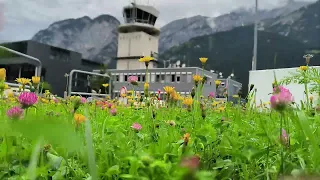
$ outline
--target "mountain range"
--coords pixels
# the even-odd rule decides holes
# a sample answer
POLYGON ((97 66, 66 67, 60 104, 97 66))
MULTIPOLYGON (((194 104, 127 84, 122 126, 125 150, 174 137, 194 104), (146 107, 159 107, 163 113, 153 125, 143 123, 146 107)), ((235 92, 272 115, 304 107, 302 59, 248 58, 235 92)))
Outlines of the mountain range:
POLYGON ((82 53, 83 58, 93 60, 99 62, 104 62, 109 63, 112 57, 117 57, 117 46, 118 36, 117 29, 120 23, 115 17, 108 15, 102 15, 92 19, 86 16, 76 19, 69 19, 53 23, 46 29, 40 31, 33 36, 32 39, 38 42, 71 50, 82 53))
MULTIPOLYGON (((320 65, 320 28, 316 28, 320 25, 320 18, 318 15, 320 8, 320 1, 316 2, 286 15, 282 15, 275 18, 266 20, 258 33, 258 44, 257 69, 267 69, 278 68, 297 67, 305 64, 303 55, 310 52, 314 54, 310 65, 320 65)), ((209 58, 206 69, 223 72, 225 78, 233 72, 236 76, 236 79, 245 85, 242 92, 247 92, 247 87, 251 65, 253 53, 253 39, 254 29, 252 25, 247 26, 237 27, 231 30, 193 38, 187 42, 177 46, 173 47, 161 54, 160 59, 171 59, 171 63, 175 63, 178 59, 181 63, 185 63, 189 66, 202 66, 197 58, 205 56, 209 58)))
POLYGON ((174 46, 176 46, 189 40, 194 37, 211 34, 218 32, 230 30, 236 27, 248 25, 252 24, 256 20, 261 21, 275 18, 281 15, 285 16, 309 4, 309 2, 300 2, 290 1, 285 5, 276 9, 268 10, 259 10, 256 16, 253 9, 249 9, 241 8, 232 12, 214 18, 202 16, 195 16, 190 18, 186 18, 173 21, 161 28, 159 51, 160 53, 174 46))
MULTIPOLYGON (((320 46, 320 21, 319 17, 320 1, 314 3, 298 2, 291 1, 285 6, 270 10, 260 10, 256 16, 252 9, 239 9, 230 13, 213 18, 202 16, 197 16, 176 20, 162 27, 159 44, 160 60, 166 60, 171 59, 173 63, 179 60, 190 66, 200 66, 198 58, 204 56, 209 58, 206 68, 220 71, 227 75, 233 71, 236 75, 237 80, 244 84, 248 84, 248 72, 251 68, 252 53, 253 45, 253 24, 256 19, 259 20, 258 53, 258 58, 257 68, 262 69, 299 66, 304 63, 302 56, 308 52, 319 52, 320 46), (275 55, 277 59, 275 64, 274 61, 275 55)), ((35 35, 32 40, 47 44, 81 52, 85 58, 101 62, 109 63, 109 68, 114 68, 116 61, 110 61, 112 57, 116 57, 117 47, 117 28, 120 24, 118 20, 112 16, 108 15, 103 15, 92 20, 88 17, 84 17, 76 19, 70 19, 53 23, 48 29, 42 30, 35 35)), ((312 60, 312 64, 319 65, 320 59, 318 54, 312 60)), ((247 89, 245 85, 243 91, 245 93, 247 89)))
MULTIPOLYGON (((249 76, 249 72, 251 68, 253 44, 247 42, 253 42, 253 26, 246 26, 242 27, 237 27, 231 30, 203 36, 196 37, 185 43, 179 46, 174 47, 161 54, 160 59, 170 59, 172 64, 178 61, 182 64, 192 67, 202 67, 198 57, 207 57, 208 59, 205 69, 223 73, 223 77, 227 77, 232 73, 234 73, 235 79, 243 84, 243 92, 246 93, 249 76)), ((258 36, 259 41, 258 46, 257 65, 257 69, 267 69, 293 67, 298 67, 305 64, 304 55, 312 50, 316 52, 313 48, 302 42, 273 32, 259 31, 258 36)), ((311 61, 310 65, 320 65, 320 54, 314 56, 311 61)), ((319 53, 320 48, 318 48, 319 53)))
MULTIPOLYGON (((117 47, 117 28, 120 23, 116 18, 110 15, 102 15, 93 19, 86 16, 78 19, 69 19, 53 23, 46 29, 40 31, 33 36, 32 40, 51 45, 76 51, 82 53, 84 58, 99 62, 112 63, 111 58, 116 57, 117 47)), ((259 10, 257 16, 255 16, 254 11, 250 9, 241 8, 235 11, 214 18, 202 16, 197 16, 176 20, 169 23, 161 28, 161 32, 159 44, 159 52, 162 53, 174 46, 177 46, 195 37, 206 35, 218 32, 230 30, 235 27, 243 26, 254 23, 255 19, 262 20, 289 14, 294 11, 309 4, 306 2, 290 2, 282 7, 270 10, 259 10)), ((113 64, 108 67, 115 66, 113 64)))
POLYGON ((314 3, 303 7, 287 15, 282 15, 277 17, 273 19, 269 19, 265 21, 266 30, 270 32, 276 32, 282 35, 290 37, 298 40, 310 46, 315 47, 320 47, 320 0, 319 0, 314 3))

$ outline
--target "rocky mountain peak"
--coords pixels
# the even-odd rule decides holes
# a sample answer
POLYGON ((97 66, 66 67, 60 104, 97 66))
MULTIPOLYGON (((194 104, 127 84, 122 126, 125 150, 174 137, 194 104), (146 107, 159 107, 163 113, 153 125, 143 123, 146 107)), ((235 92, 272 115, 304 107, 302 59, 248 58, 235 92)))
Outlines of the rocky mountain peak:
POLYGON ((255 19, 262 20, 271 19, 277 17, 281 15, 286 15, 299 9, 311 3, 309 2, 288 1, 288 3, 278 8, 270 10, 259 10, 257 17, 254 12, 254 8, 247 8, 243 7, 235 10, 229 13, 216 17, 197 16, 176 20, 168 24, 161 28, 160 43, 159 51, 162 52, 169 49, 174 46, 177 46, 195 37, 211 34, 217 32, 225 31, 233 29, 233 28, 248 25, 254 23, 255 19))
POLYGON ((120 23, 117 19, 110 15, 101 15, 93 19, 87 16, 75 19, 68 19, 56 22, 50 25, 47 29, 37 32, 32 39, 38 42, 47 44, 75 51, 82 53, 83 58, 89 59, 100 62, 104 62, 108 63, 111 59, 111 58, 116 57, 117 47, 117 28, 120 23))

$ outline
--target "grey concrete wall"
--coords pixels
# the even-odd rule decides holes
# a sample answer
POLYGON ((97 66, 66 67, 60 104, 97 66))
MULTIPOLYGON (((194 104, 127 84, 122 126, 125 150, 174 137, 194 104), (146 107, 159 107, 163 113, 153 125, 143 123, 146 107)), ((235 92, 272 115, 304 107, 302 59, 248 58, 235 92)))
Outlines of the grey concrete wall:
POLYGON ((205 97, 206 97, 211 93, 209 92, 213 92, 215 95, 216 91, 216 87, 215 84, 209 85, 206 84, 205 86, 204 84, 203 91, 202 95, 205 97))
POLYGON ((27 59, 29 58, 21 57, 13 57, 9 58, 1 58, 0 63, 1 64, 19 64, 26 63, 36 66, 40 65, 39 64, 39 63, 33 60, 27 59))
POLYGON ((228 96, 232 96, 238 94, 238 91, 242 88, 242 84, 241 83, 236 81, 232 79, 228 79, 228 86, 229 84, 228 89, 228 96))
POLYGON ((238 82, 235 80, 229 78, 225 79, 219 79, 220 81, 225 83, 226 86, 228 83, 228 88, 227 93, 228 91, 228 97, 232 97, 234 95, 238 93, 239 88, 243 87, 241 86, 243 85, 239 82, 238 82))

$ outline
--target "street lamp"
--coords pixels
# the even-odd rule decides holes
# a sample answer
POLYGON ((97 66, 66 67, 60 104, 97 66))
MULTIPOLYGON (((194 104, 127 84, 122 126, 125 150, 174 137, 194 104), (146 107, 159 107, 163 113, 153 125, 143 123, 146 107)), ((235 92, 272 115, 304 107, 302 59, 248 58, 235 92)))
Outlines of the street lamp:
POLYGON ((166 64, 168 61, 170 66, 171 60, 171 59, 167 60, 163 60, 164 64, 164 68, 168 68, 166 66, 166 64))
POLYGON ((258 0, 255 0, 255 14, 254 31, 254 44, 253 53, 252 66, 252 70, 256 70, 257 66, 257 52, 258 36, 258 18, 257 20, 258 16, 258 0))
POLYGON ((310 63, 310 59, 314 56, 311 54, 307 54, 302 57, 306 59, 306 64, 308 65, 310 63))

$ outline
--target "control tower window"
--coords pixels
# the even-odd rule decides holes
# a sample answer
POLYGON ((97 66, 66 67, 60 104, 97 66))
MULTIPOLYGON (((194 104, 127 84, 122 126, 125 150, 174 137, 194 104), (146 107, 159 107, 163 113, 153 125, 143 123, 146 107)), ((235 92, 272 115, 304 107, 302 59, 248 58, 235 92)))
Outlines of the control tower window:
POLYGON ((134 12, 133 9, 125 9, 124 12, 123 17, 124 15, 125 23, 133 23, 135 18, 134 15, 135 10, 134 12))
POLYGON ((142 10, 138 9, 137 10, 137 22, 138 22, 142 23, 142 19, 144 18, 142 18, 144 13, 142 10))
POLYGON ((154 15, 150 14, 149 23, 149 24, 154 25, 155 25, 155 23, 157 19, 154 15))
POLYGON ((143 12, 142 17, 142 18, 144 22, 148 22, 150 14, 150 13, 143 12))
POLYGON ((149 19, 150 13, 144 11, 140 9, 137 9, 137 22, 144 23, 149 23, 149 19))
POLYGON ((125 14, 124 12, 125 18, 130 18, 131 13, 131 9, 125 9, 125 14))

